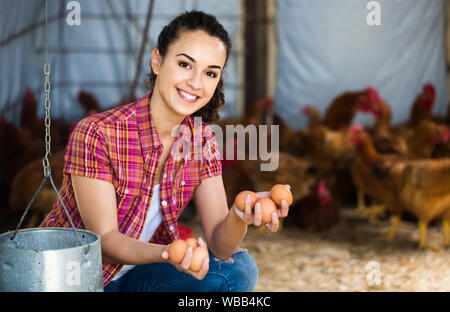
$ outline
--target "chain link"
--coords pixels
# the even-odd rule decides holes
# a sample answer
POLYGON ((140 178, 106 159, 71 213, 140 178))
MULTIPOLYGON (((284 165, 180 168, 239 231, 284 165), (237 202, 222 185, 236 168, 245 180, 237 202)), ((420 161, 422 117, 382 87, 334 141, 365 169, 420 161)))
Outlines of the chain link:
POLYGON ((50 99, 50 65, 47 58, 47 62, 44 66, 45 81, 44 85, 45 101, 44 110, 45 108, 45 138, 46 152, 43 160, 44 176, 48 178, 51 174, 51 168, 48 157, 51 155, 51 141, 50 128, 51 124, 50 111, 51 106, 50 99))

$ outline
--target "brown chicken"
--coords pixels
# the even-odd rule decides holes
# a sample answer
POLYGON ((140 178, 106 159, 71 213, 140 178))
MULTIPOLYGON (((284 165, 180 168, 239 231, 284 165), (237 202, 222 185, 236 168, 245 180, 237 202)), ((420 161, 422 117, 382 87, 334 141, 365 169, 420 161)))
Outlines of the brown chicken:
POLYGON ((365 215, 369 214, 372 220, 378 214, 384 212, 386 208, 386 204, 396 207, 395 203, 395 199, 389 191, 393 186, 391 180, 377 175, 377 172, 374 172, 375 164, 395 161, 403 156, 388 154, 378 154, 371 138, 363 128, 359 125, 354 125, 349 130, 353 144, 356 146, 356 153, 352 171, 352 178, 357 190, 357 200, 358 210, 365 215), (365 207, 364 195, 368 195, 370 198, 378 203, 373 205, 369 208, 365 207))
POLYGON ((324 181, 321 180, 311 187, 309 195, 308 195, 296 203, 292 205, 289 214, 286 218, 285 225, 295 225, 302 229, 309 231, 318 232, 327 230, 333 226, 337 220, 338 216, 338 208, 326 186, 324 181))
POLYGON ((401 124, 393 126, 391 130, 396 135, 401 137, 406 138, 410 136, 414 128, 419 125, 422 120, 427 120, 431 119, 432 115, 432 111, 435 103, 436 95, 436 90, 432 84, 425 84, 421 93, 417 95, 417 96, 411 108, 409 120, 401 124))
POLYGON ((372 113, 376 120, 375 126, 371 132, 372 139, 375 147, 378 152, 383 153, 392 153, 396 154, 407 155, 408 151, 408 147, 406 141, 406 139, 399 136, 393 134, 391 130, 391 117, 392 115, 390 106, 382 100, 378 101, 371 104, 371 105, 361 110, 364 113, 372 113))
POLYGON ((93 94, 87 92, 83 90, 80 90, 78 94, 78 102, 79 104, 83 109, 85 113, 85 117, 98 113, 102 111, 100 105, 98 101, 93 94))
POLYGON ((447 141, 448 129, 446 126, 440 125, 429 119, 423 119, 416 125, 403 133, 403 136, 395 134, 391 127, 391 109, 383 100, 369 107, 365 112, 370 112, 376 117, 376 124, 371 134, 372 140, 378 153, 397 154, 412 158, 427 158, 432 157, 436 145, 447 141))
MULTIPOLYGON (((313 186, 316 182, 315 167, 305 160, 284 152, 280 152, 273 156, 278 158, 278 167, 273 171, 263 171, 261 165, 270 163, 271 160, 255 160, 239 161, 245 175, 251 183, 251 187, 245 188, 257 192, 270 191, 271 187, 276 184, 289 184, 291 187, 291 192, 293 196, 293 205, 300 200, 309 194, 311 186, 313 186)), ((283 219, 280 219, 280 230, 283 223, 283 219)), ((238 190, 242 191, 243 189, 238 190)))
MULTIPOLYGON (((20 170, 15 177, 12 184, 9 197, 10 207, 11 213, 23 213, 40 185, 44 177, 43 170, 43 163, 41 157, 29 163, 20 170)), ((57 199, 56 193, 48 179, 45 184, 35 199, 29 211, 30 218, 26 227, 34 227, 38 225, 43 217, 51 210, 53 205, 57 199)), ((49 158, 53 180, 58 190, 61 185, 63 177, 64 157, 64 151, 59 151, 49 158)))
MULTIPOLYGON (((44 140, 46 131, 45 128, 44 120, 37 117, 37 101, 32 91, 28 88, 24 96, 21 117, 21 127, 23 130, 22 134, 27 142, 31 142, 37 140, 44 140)), ((52 151, 58 151, 64 149, 70 134, 71 124, 63 121, 52 118, 50 126, 51 142, 51 147, 52 151)))
POLYGON ((443 218, 443 222, 445 238, 445 244, 449 245, 450 199, 450 159, 435 159, 407 160, 379 155, 374 148, 369 136, 360 128, 352 130, 353 138, 362 161, 367 165, 368 174, 364 179, 366 183, 370 180, 377 186, 385 185, 374 195, 380 196, 390 210, 393 216, 391 229, 385 238, 390 240, 395 236, 395 232, 402 213, 407 211, 412 214, 418 219, 420 234, 419 249, 424 248, 436 249, 437 248, 426 243, 426 231, 428 223, 435 218, 443 218))
POLYGON ((308 126, 300 130, 298 137, 300 142, 297 147, 297 154, 309 160, 317 169, 317 174, 320 179, 324 179, 326 184, 329 188, 333 198, 339 205, 347 205, 354 204, 354 197, 351 196, 355 191, 351 178, 350 167, 353 161, 354 155, 354 147, 351 143, 349 134, 345 127, 338 130, 332 130, 325 126, 321 123, 319 113, 317 109, 311 106, 305 106, 302 111, 310 120, 308 126))
POLYGON ((17 127, 13 124, 8 122, 5 117, 0 116, 0 165, 1 173, 7 185, 11 186, 14 177, 21 168, 34 159, 43 156, 45 152, 45 144, 43 139, 39 140, 30 141, 30 137, 25 133, 21 127, 17 127))
POLYGON ((350 126, 361 105, 362 106, 370 105, 372 102, 376 102, 380 100, 377 91, 373 87, 369 87, 364 90, 355 92, 345 92, 334 99, 330 104, 325 112, 325 115, 321 123, 325 126, 332 130, 338 130, 342 128, 350 126))

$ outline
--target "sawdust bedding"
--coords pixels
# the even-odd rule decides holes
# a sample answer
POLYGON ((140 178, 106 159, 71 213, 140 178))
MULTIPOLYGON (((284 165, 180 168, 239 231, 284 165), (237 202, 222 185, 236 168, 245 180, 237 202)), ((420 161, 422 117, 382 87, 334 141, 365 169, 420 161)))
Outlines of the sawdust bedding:
MULTIPOLYGON (((417 249, 419 238, 418 228, 414 222, 402 221, 398 226, 396 238, 391 242, 377 240, 376 237, 387 232, 390 226, 389 219, 383 219, 370 222, 351 209, 343 209, 336 224, 327 232, 317 233, 309 233, 293 227, 286 227, 275 233, 250 226, 246 237, 240 246, 248 249, 258 265, 259 271, 259 279, 254 291, 284 292, 337 291, 450 291, 450 250, 442 250, 438 252, 426 249, 421 251, 417 249)), ((431 226, 428 231, 428 243, 441 245, 443 238, 441 226, 431 226)), ((198 237, 203 235, 197 217, 186 223, 198 237)))

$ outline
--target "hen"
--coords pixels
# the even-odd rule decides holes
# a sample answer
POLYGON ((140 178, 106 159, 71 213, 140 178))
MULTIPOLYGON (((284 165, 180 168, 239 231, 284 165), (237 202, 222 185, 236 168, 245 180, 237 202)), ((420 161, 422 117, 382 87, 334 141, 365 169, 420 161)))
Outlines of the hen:
MULTIPOLYGON (((29 163, 20 170, 15 177, 12 184, 9 198, 11 213, 23 213, 28 204, 44 178, 43 171, 43 166, 42 159, 40 158, 29 163)), ((26 227, 33 227, 39 224, 42 218, 51 210, 53 205, 57 199, 56 193, 52 187, 48 179, 30 207, 31 216, 26 227)), ((61 185, 63 177, 64 157, 64 152, 61 151, 54 154, 49 158, 53 180, 58 190, 61 185)))
POLYGON ((355 92, 346 92, 338 96, 333 100, 325 111, 325 115, 321 123, 328 128, 332 130, 338 130, 342 128, 350 126, 361 105, 362 106, 370 105, 372 102, 376 102, 380 100, 377 92, 373 87, 368 87, 364 90, 355 92))
POLYGON ((324 181, 322 180, 312 186, 308 195, 296 203, 292 205, 289 214, 286 218, 286 225, 293 224, 304 230, 316 232, 328 230, 330 228, 335 224, 338 216, 338 208, 326 186, 324 181))
POLYGON ((423 86, 422 93, 418 94, 411 108, 409 120, 404 123, 397 125, 393 126, 392 129, 393 133, 404 138, 410 137, 414 127, 418 126, 422 120, 429 120, 432 116, 432 112, 434 105, 436 97, 436 92, 435 88, 432 84, 428 83, 423 86))
POLYGON ((384 101, 380 101, 364 110, 364 112, 370 112, 376 117, 376 123, 372 133, 372 140, 378 153, 390 153, 402 155, 412 158, 427 158, 431 157, 436 145, 445 142, 448 131, 447 127, 438 124, 429 119, 423 119, 416 125, 412 127, 407 131, 403 132, 403 135, 394 134, 390 124, 391 122, 391 109, 384 101))
POLYGON ((321 123, 318 110, 310 105, 303 108, 303 113, 309 117, 309 125, 305 128, 300 130, 298 137, 299 143, 297 147, 298 155, 307 159, 317 168, 317 174, 320 179, 324 179, 327 186, 328 186, 333 197, 339 204, 346 205, 354 204, 354 199, 351 195, 355 192, 349 169, 353 161, 354 155, 354 148, 350 140, 349 134, 345 127, 338 130, 332 130, 325 126, 321 123))
POLYGON ((406 160, 399 157, 390 157, 381 155, 377 153, 369 136, 360 127, 352 129, 353 138, 362 162, 364 162, 367 175, 362 181, 368 183, 369 179, 373 183, 372 187, 367 188, 367 192, 372 189, 373 194, 386 203, 393 216, 391 228, 385 238, 391 240, 395 235, 395 231, 401 216, 402 212, 408 212, 412 214, 418 219, 420 234, 419 248, 436 248, 426 243, 426 231, 428 223, 435 218, 443 218, 443 222, 445 238, 445 245, 449 245, 450 199, 450 159, 432 159, 406 160), (376 185, 378 192, 374 191, 376 185))

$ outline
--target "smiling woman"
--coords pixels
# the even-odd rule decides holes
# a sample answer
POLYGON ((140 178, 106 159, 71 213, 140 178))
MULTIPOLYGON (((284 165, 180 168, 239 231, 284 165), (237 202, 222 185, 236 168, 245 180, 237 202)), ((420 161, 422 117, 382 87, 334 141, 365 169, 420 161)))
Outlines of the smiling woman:
MULTIPOLYGON (((244 212, 238 210, 236 206, 228 207, 222 177, 222 169, 218 145, 213 135, 201 136, 200 143, 193 139, 196 132, 211 133, 211 128, 206 124, 218 119, 218 110, 224 103, 222 76, 231 48, 231 42, 227 32, 214 16, 197 11, 182 13, 164 27, 158 38, 158 46, 152 50, 150 81, 152 86, 146 95, 135 102, 87 117, 78 123, 72 133, 66 148, 63 184, 59 192, 76 227, 87 229, 100 234, 103 260, 103 281, 106 291, 252 291, 256 283, 258 274, 256 263, 247 251, 238 247, 246 234, 248 224, 261 225, 261 211, 257 209, 253 212, 246 201, 244 212), (190 269, 194 256, 200 254, 192 247, 188 247, 180 263, 174 263, 169 256, 169 245, 180 239, 177 221, 182 211, 194 196, 205 239, 199 238, 197 248, 207 248, 210 253, 202 255, 199 271, 190 269), (172 137, 173 129, 190 129, 186 146, 190 154, 180 161, 171 151, 185 136, 172 137), (212 157, 194 158, 197 146, 210 148, 212 157), (201 122, 194 122, 194 117, 201 117, 201 122)), ((63 208, 58 200, 41 225, 47 227, 70 227, 63 208)), ((287 216, 288 206, 285 201, 276 213, 272 213, 271 231, 277 231, 280 217, 287 216)), ((271 196, 269 192, 255 193, 259 199, 271 196)))

